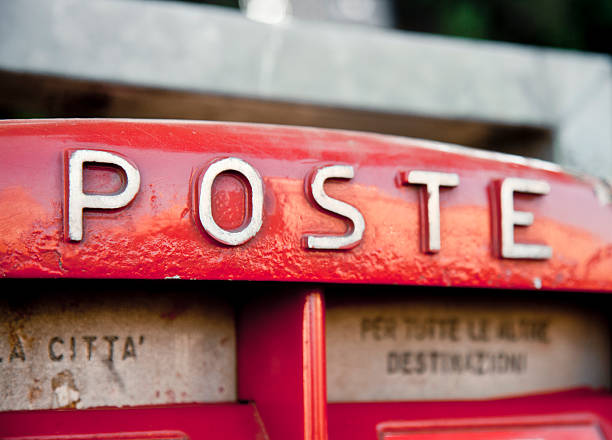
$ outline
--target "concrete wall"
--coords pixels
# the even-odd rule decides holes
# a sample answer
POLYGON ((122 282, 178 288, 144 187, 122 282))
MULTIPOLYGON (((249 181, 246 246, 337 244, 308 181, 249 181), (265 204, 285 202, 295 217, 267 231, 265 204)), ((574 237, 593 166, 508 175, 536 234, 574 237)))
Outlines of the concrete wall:
POLYGON ((374 28, 293 20, 285 24, 271 25, 249 21, 237 11, 178 3, 129 0, 80 1, 76 0, 22 0, 0 2, 0 71, 41 74, 169 89, 266 99, 438 117, 546 127, 554 133, 553 160, 571 169, 604 177, 612 178, 612 62, 609 56, 399 32, 374 28))

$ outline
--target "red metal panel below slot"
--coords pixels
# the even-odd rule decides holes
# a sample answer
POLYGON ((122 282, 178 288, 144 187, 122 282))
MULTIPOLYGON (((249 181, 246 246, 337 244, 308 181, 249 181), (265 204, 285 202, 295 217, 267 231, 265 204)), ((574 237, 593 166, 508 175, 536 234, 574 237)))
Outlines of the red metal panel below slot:
POLYGON ((184 433, 176 431, 146 431, 144 432, 125 432, 105 434, 62 435, 48 436, 14 437, 10 437, 9 440, 190 440, 184 433))
POLYGON ((448 420, 417 422, 390 422, 379 424, 378 431, 380 440, 447 440, 451 438, 455 440, 595 440, 604 440, 596 421, 593 417, 581 415, 557 415, 559 416, 464 420, 456 421, 448 420))
POLYGON ((583 389, 570 391, 516 398, 472 401, 409 402, 364 403, 337 403, 328 405, 329 439, 371 440, 375 438, 377 425, 391 421, 444 420, 451 424, 462 418, 485 418, 537 416, 544 416, 552 414, 564 414, 587 413, 596 416, 602 431, 607 438, 612 438, 612 397, 609 393, 583 389))
POLYGON ((147 432, 154 437, 158 431, 178 431, 187 435, 190 440, 204 440, 217 439, 238 440, 248 439, 257 440, 265 438, 265 432, 259 421, 256 409, 253 405, 227 404, 195 404, 193 405, 177 405, 160 408, 130 408, 74 410, 21 411, 0 413, 0 438, 14 437, 88 435, 93 434, 123 433, 126 437, 136 432, 142 434, 147 432))
POLYGON ((498 430, 494 429, 488 429, 481 431, 468 430, 464 431, 451 429, 440 432, 420 433, 385 435, 383 440, 448 440, 451 438, 454 440, 560 440, 602 440, 601 434, 593 427, 565 427, 561 428, 543 428, 498 430))

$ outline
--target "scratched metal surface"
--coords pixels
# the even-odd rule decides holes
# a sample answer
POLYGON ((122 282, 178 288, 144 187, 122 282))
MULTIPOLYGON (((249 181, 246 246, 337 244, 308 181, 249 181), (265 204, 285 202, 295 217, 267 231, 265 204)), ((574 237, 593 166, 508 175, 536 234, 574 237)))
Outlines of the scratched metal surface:
POLYGON ((43 284, 28 282, 28 287, 36 286, 36 293, 27 294, 13 287, 0 298, 0 411, 111 406, 153 405, 194 402, 224 402, 236 400, 236 354, 233 310, 226 302, 215 299, 211 295, 201 296, 166 282, 163 293, 158 286, 153 292, 150 286, 107 282, 102 285, 46 283, 46 288, 40 289, 43 284))
MULTIPOLYGON (((6 277, 131 278, 160 278, 274 280, 513 288, 612 291, 612 208, 587 180, 565 173, 553 164, 408 139, 350 132, 260 125, 166 121, 59 120, 31 122, 4 122, 0 127, 0 232, 0 275, 6 277), (235 156, 251 164, 264 179, 263 226, 254 238, 239 246, 225 246, 212 239, 201 229, 194 213, 193 187, 199 171, 216 159, 235 156), (62 163, 65 148, 101 149, 124 155, 136 164, 141 174, 141 189, 129 206, 112 212, 94 211, 84 213, 85 236, 81 242, 67 242, 62 228, 64 191, 62 163), (544 243, 552 248, 552 259, 537 261, 499 259, 492 240, 493 226, 490 190, 494 181, 510 177, 544 180, 552 187, 548 196, 516 196, 516 208, 535 213, 534 225, 516 229, 517 241, 544 243), (316 208, 304 193, 304 180, 316 166, 345 163, 354 167, 355 178, 326 184, 327 193, 356 207, 365 217, 364 239, 353 249, 337 251, 306 251, 301 240, 305 234, 343 234, 349 224, 316 208), (419 186, 397 186, 397 173, 416 169, 454 173, 461 179, 458 187, 441 190, 441 251, 433 255, 420 252, 419 186)), ((228 228, 240 223, 244 213, 244 199, 240 185, 230 179, 220 179, 212 194, 218 223, 228 228)), ((93 172, 86 176, 85 187, 111 191, 117 188, 117 176, 93 172)))
POLYGON ((335 402, 466 400, 498 398, 548 392, 583 387, 608 390, 610 383, 610 338, 607 320, 596 311, 571 304, 507 299, 503 301, 465 298, 454 300, 447 298, 437 299, 408 298, 380 302, 339 304, 326 309, 327 379, 328 401, 335 402))

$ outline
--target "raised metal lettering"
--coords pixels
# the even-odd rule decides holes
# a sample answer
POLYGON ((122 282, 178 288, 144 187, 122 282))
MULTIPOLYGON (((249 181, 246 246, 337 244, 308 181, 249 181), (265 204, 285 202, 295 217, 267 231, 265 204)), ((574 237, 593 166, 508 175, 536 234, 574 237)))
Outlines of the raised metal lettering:
POLYGON ((499 227, 501 234, 501 254, 502 258, 515 259, 548 259, 552 257, 552 250, 549 246, 543 245, 519 243, 515 243, 514 238, 514 225, 527 226, 532 224, 534 220, 532 212, 514 211, 514 192, 544 195, 550 193, 550 185, 544 181, 533 180, 518 178, 507 178, 502 181, 499 193, 500 219, 500 223, 499 227))
POLYGON ((140 185, 140 173, 136 167, 125 159, 116 154, 105 151, 91 150, 71 150, 66 153, 67 178, 68 182, 65 188, 65 199, 67 215, 65 213, 65 229, 70 240, 75 241, 83 240, 83 209, 87 208, 102 209, 116 209, 128 205, 138 193, 140 185), (87 194, 83 192, 83 167, 85 163, 94 163, 118 166, 125 174, 125 186, 121 192, 113 194, 87 194))
POLYGON ((440 228, 440 205, 439 194, 440 186, 451 187, 455 187, 459 185, 459 176, 454 173, 445 173, 416 170, 410 172, 406 177, 403 173, 401 174, 402 184, 426 185, 426 190, 427 194, 425 207, 421 207, 424 219, 422 229, 424 247, 425 252, 430 253, 435 253, 439 252, 441 247, 440 228))
POLYGON ((352 166, 344 165, 332 165, 316 170, 310 183, 307 187, 313 199, 321 208, 335 214, 348 218, 352 223, 346 234, 341 236, 325 235, 307 235, 305 238, 307 248, 324 250, 349 249, 355 247, 362 239, 365 228, 365 222, 361 213, 353 206, 329 196, 325 193, 324 184, 327 179, 334 178, 350 179, 354 177, 354 171, 352 166))
POLYGON ((237 158, 231 157, 219 160, 210 165, 202 177, 199 194, 199 205, 198 212, 200 221, 205 231, 214 239, 224 244, 234 246, 241 245, 255 236, 262 226, 263 210, 263 182, 258 172, 249 163, 237 158), (234 171, 239 173, 246 178, 250 186, 251 206, 250 220, 246 226, 239 230, 229 231, 220 227, 213 218, 212 209, 212 186, 215 179, 220 173, 234 171))

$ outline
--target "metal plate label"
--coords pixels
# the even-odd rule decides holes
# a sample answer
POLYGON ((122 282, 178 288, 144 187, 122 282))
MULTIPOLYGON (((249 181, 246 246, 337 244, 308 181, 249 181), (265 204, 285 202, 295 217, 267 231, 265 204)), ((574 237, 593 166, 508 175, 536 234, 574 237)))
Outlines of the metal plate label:
POLYGON ((509 303, 416 300, 381 304, 357 304, 330 306, 327 311, 327 351, 328 397, 331 401, 433 400, 488 398, 558 390, 582 386, 604 387, 610 383, 610 356, 608 327, 604 319, 567 306, 509 303))
POLYGON ((215 402, 236 400, 235 335, 233 311, 229 306, 206 297, 171 292, 163 296, 130 289, 119 292, 93 290, 90 283, 86 292, 71 294, 45 292, 44 296, 23 299, 13 296, 0 300, 1 323, 0 328, 0 411, 10 410, 163 404, 181 402, 215 402))

